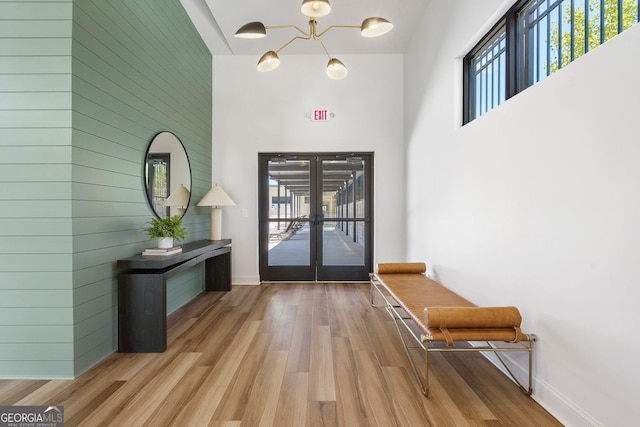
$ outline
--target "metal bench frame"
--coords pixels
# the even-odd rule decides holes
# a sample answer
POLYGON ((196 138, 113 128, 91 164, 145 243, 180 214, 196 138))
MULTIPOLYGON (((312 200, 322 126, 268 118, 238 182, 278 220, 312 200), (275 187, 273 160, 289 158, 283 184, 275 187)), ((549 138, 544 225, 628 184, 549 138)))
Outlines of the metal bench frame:
POLYGON ((524 394, 531 395, 533 391, 533 380, 532 376, 534 343, 537 338, 534 334, 523 334, 526 339, 518 343, 516 347, 497 347, 492 341, 484 341, 485 345, 477 345, 470 347, 453 346, 453 347, 430 346, 434 341, 432 336, 418 325, 407 315, 403 315, 404 310, 396 301, 395 295, 383 282, 379 281, 375 273, 370 273, 370 303, 373 307, 385 308, 393 320, 419 386, 425 397, 429 395, 429 373, 428 356, 430 352, 444 353, 451 352, 490 352, 494 353, 508 375, 524 394), (524 385, 514 374, 505 362, 501 354, 511 352, 528 352, 528 384, 524 385), (425 364, 425 370, 424 377, 420 374, 411 355, 409 350, 420 350, 424 350, 425 364), (418 345, 410 345, 403 335, 401 327, 408 331, 418 345), (384 301, 384 304, 378 305, 374 304, 374 288, 384 301), (424 333, 419 336, 415 333, 415 328, 419 329, 424 333), (411 322, 412 328, 408 322, 411 322))

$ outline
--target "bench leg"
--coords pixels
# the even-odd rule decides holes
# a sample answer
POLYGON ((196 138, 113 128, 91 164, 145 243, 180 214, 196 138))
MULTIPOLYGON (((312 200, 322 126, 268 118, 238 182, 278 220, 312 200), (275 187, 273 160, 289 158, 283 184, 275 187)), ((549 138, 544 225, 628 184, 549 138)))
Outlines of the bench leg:
POLYGON ((385 307, 390 304, 380 289, 375 281, 375 279, 371 273, 370 275, 370 290, 369 294, 370 304, 372 307, 379 308, 385 307), (376 291, 380 296, 380 297, 384 299, 387 304, 375 304, 374 301, 374 295, 376 291))
POLYGON ((495 350, 494 352, 499 361, 502 365, 506 371, 508 375, 516 384, 521 390, 521 391, 527 395, 531 395, 533 391, 533 351, 534 343, 537 339, 536 335, 532 334, 528 334, 528 342, 525 349, 528 353, 528 385, 523 384, 511 370, 506 363, 499 353, 491 343, 486 343, 495 350))
POLYGON ((376 282, 374 277, 370 274, 370 303, 372 307, 385 308, 393 320, 407 357, 410 363, 413 373, 417 380, 419 388, 424 395, 428 397, 429 388, 428 383, 428 364, 427 353, 423 337, 422 341, 413 333, 398 312, 395 305, 388 299, 384 295, 376 282), (425 373, 424 377, 420 374, 410 353, 409 349, 420 349, 425 350, 425 373), (421 347, 409 346, 402 333, 401 325, 407 329, 421 347), (381 305, 374 304, 374 291, 378 292, 385 303, 381 305))
POLYGON ((424 364, 425 371, 423 380, 419 380, 421 386, 422 392, 425 397, 428 397, 429 391, 429 370, 428 357, 429 353, 428 342, 423 341, 425 349, 425 366, 424 364))
POLYGON ((370 305, 375 307, 374 302, 374 286, 373 279, 370 279, 370 289, 369 293, 370 305))
MULTIPOLYGON (((406 356, 410 363, 413 373, 417 380, 419 388, 424 395, 428 396, 429 389, 428 384, 428 368, 427 349, 424 344, 419 342, 416 336, 412 334, 412 336, 422 345, 419 347, 410 347, 403 336, 400 326, 400 322, 403 322, 402 318, 398 315, 393 306, 387 306, 386 309, 394 321, 394 323, 403 346, 406 356), (424 379, 418 370, 410 353, 410 349, 423 349, 425 352, 425 374, 424 379)), ((404 323, 403 326, 408 327, 404 323)))

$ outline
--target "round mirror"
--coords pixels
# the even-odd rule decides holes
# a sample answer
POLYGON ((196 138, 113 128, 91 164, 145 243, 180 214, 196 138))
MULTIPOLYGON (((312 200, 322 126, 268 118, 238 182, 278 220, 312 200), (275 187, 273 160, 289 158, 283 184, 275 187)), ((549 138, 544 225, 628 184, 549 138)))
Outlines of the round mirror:
POLYGON ((165 131, 156 134, 149 144, 145 158, 144 170, 147 198, 154 213, 160 218, 164 218, 168 216, 177 215, 181 217, 185 214, 189 204, 191 187, 191 172, 189 160, 184 146, 178 137, 171 132, 165 131))

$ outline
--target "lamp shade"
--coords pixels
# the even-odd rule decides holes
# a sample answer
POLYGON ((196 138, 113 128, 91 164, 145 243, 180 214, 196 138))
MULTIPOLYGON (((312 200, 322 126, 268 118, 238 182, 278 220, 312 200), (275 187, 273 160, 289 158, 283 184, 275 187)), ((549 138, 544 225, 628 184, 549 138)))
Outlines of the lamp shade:
POLYGON ((275 51, 269 51, 262 56, 259 61, 257 66, 257 70, 261 72, 266 72, 271 71, 277 68, 280 64, 280 59, 275 51))
POLYGON ((304 15, 311 17, 320 17, 329 14, 331 10, 331 6, 328 0, 304 0, 301 6, 301 10, 304 15))
POLYGON ((205 196, 198 202, 197 206, 210 206, 214 207, 221 206, 235 206, 235 204, 232 200, 217 183, 205 194, 205 196))
POLYGON ((235 37, 249 39, 263 38, 266 37, 266 28, 262 22, 257 21, 255 22, 251 22, 244 25, 235 32, 235 37))
POLYGON ((189 205, 190 196, 190 192, 182 183, 179 188, 171 193, 169 197, 164 201, 164 206, 175 206, 180 207, 189 205))
POLYGON ((361 35, 364 37, 376 37, 384 34, 388 32, 393 28, 393 24, 392 24, 387 20, 383 18, 377 17, 371 17, 364 20, 361 26, 361 35))
POLYGON ((345 65, 339 60, 333 57, 327 64, 326 72, 329 77, 335 80, 344 79, 347 75, 348 71, 345 65))

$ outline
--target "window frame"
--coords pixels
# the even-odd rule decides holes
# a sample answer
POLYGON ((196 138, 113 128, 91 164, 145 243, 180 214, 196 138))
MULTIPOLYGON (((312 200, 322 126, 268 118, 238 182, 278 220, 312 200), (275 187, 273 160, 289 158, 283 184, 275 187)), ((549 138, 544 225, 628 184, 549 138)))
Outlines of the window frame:
MULTIPOLYGON (((463 120, 463 125, 474 119, 475 103, 470 101, 475 101, 475 92, 473 89, 471 68, 478 54, 484 51, 497 38, 500 33, 505 32, 506 49, 506 71, 505 75, 508 76, 510 64, 509 57, 509 43, 506 38, 507 28, 507 20, 503 18, 494 25, 491 29, 475 46, 463 59, 463 91, 464 97, 463 120)), ((505 86, 505 100, 511 96, 505 86)))
MULTIPOLYGON (((531 60, 524 34, 524 25, 521 26, 521 15, 538 0, 517 0, 508 10, 474 46, 463 59, 462 82, 463 99, 462 112, 462 122, 463 126, 492 110, 499 104, 475 117, 475 88, 471 70, 473 62, 476 58, 495 38, 501 31, 505 30, 506 52, 506 67, 504 81, 505 101, 529 87, 534 85, 544 79, 539 79, 529 84, 529 64, 531 60)), ((622 28, 622 14, 618 18, 618 34, 629 28, 622 28)), ((638 0, 636 20, 635 25, 640 21, 640 0, 638 0)), ((572 58, 567 64, 561 63, 561 67, 547 74, 552 74, 575 60, 572 53, 572 58)), ((602 40, 604 30, 601 30, 601 41, 596 47, 604 44, 608 40, 602 40)), ((584 55, 593 49, 587 46, 584 55)), ((574 36, 573 23, 571 23, 572 39, 574 36)), ((623 0, 618 0, 619 11, 623 0)))
POLYGON ((470 98, 473 86, 470 79, 470 67, 476 55, 481 52, 503 28, 505 32, 506 50, 505 95, 505 101, 509 99, 521 90, 522 82, 522 78, 518 72, 518 61, 522 56, 521 52, 522 48, 518 48, 519 31, 518 30, 518 19, 520 10, 528 3, 533 0, 518 0, 504 15, 478 42, 463 59, 463 125, 464 125, 479 117, 474 117, 472 113, 473 106, 470 101, 470 98))

